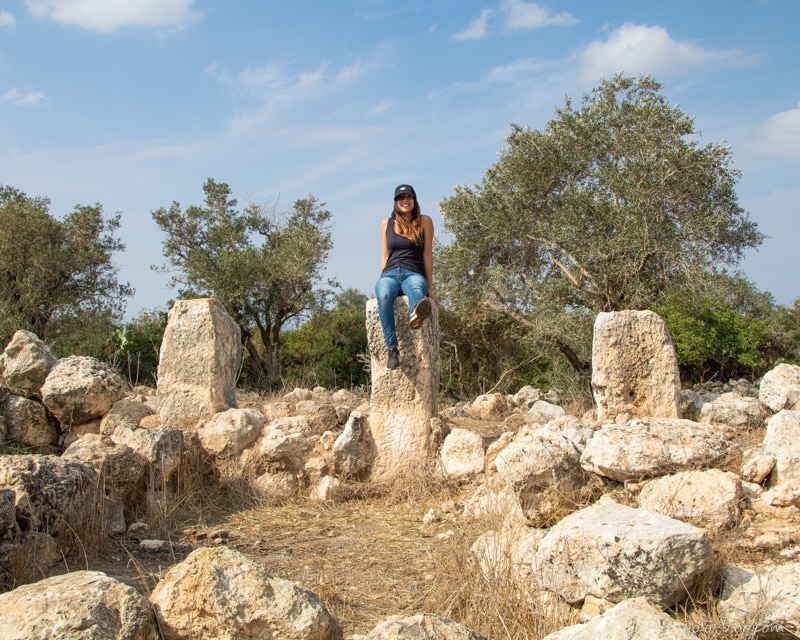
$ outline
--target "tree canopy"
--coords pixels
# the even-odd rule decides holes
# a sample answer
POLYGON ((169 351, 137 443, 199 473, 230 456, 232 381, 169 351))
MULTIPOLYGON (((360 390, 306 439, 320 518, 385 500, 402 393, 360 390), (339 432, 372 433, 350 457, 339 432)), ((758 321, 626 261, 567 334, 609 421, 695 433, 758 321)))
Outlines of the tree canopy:
POLYGON ((578 108, 569 98, 540 132, 514 125, 497 162, 487 170, 480 185, 456 188, 456 194, 441 203, 445 231, 452 235, 452 242, 438 251, 437 264, 441 290, 456 305, 470 305, 510 317, 546 338, 570 358, 576 355, 568 345, 573 323, 601 311, 648 308, 671 288, 693 289, 737 264, 747 248, 756 247, 764 238, 739 204, 734 188, 740 174, 732 165, 731 150, 719 144, 700 145, 693 119, 669 103, 652 77, 631 78, 618 75, 585 94, 578 108))
POLYGON ((129 285, 118 281, 118 267, 111 261, 115 253, 124 250, 124 245, 113 235, 120 225, 120 213, 105 219, 101 205, 78 206, 61 220, 55 218, 49 213, 50 201, 46 198, 29 196, 15 188, 0 185, 0 337, 4 345, 16 329, 24 329, 34 332, 42 339, 49 340, 58 332, 56 325, 72 325, 75 329, 87 323, 74 321, 81 317, 105 318, 108 327, 123 314, 126 299, 134 292, 129 285))
POLYGON ((247 371, 254 382, 274 387, 281 381, 281 331, 291 321, 314 309, 322 307, 330 295, 329 289, 318 286, 332 243, 329 225, 331 215, 313 195, 296 201, 288 212, 253 204, 240 211, 228 185, 208 179, 204 185, 205 201, 202 206, 191 205, 184 212, 178 202, 152 212, 153 219, 166 236, 163 245, 163 254, 168 261, 167 268, 177 272, 172 281, 184 287, 182 295, 204 295, 218 298, 241 327, 243 342, 247 355, 247 371))

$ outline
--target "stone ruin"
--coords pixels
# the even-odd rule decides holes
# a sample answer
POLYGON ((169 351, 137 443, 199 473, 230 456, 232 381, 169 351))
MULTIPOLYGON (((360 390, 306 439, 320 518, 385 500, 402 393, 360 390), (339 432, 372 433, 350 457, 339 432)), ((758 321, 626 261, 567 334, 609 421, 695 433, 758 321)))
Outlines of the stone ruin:
MULTIPOLYGON (((279 503, 304 493, 316 501, 347 500, 353 482, 402 482, 408 473, 432 472, 476 487, 457 517, 488 518, 496 524, 473 543, 472 555, 486 576, 503 574, 541 591, 543 605, 580 613, 579 623, 548 636, 547 640, 610 636, 636 623, 634 638, 698 638, 689 627, 663 612, 684 601, 690 588, 709 573, 715 554, 707 533, 743 525, 746 512, 792 523, 800 503, 800 367, 780 364, 755 387, 742 382, 715 393, 681 391, 674 348, 662 321, 652 312, 630 311, 599 315, 594 332, 592 386, 597 408, 586 416, 568 416, 553 397, 527 386, 512 396, 492 393, 440 411, 436 404, 439 379, 437 316, 414 333, 407 329, 407 302, 396 300, 402 367, 388 372, 375 301, 367 304, 367 326, 372 368, 372 398, 345 391, 296 389, 270 404, 236 397, 235 382, 242 350, 238 329, 214 299, 182 301, 171 310, 161 355, 158 390, 130 389, 111 369, 89 358, 56 359, 35 335, 19 331, 0 357, 0 436, 42 451, 38 455, 0 455, 0 572, 18 557, 33 558, 41 575, 68 553, 67 537, 81 521, 97 523, 98 505, 105 530, 113 535, 146 536, 146 524, 129 519, 146 486, 169 493, 183 469, 227 466, 253 478, 253 488, 279 503), (509 422, 509 430, 487 446, 478 433, 455 426, 461 418, 509 422), (608 484, 627 488, 637 504, 621 504, 612 492, 565 516, 563 502, 581 503, 608 484), (762 445, 739 452, 730 437, 736 433, 766 428, 762 445), (742 461, 738 473, 718 468, 737 455, 742 461)), ((157 638, 157 626, 165 638, 236 637, 262 627, 266 638, 342 638, 338 625, 313 593, 294 583, 265 575, 235 550, 200 548, 167 572, 149 598, 98 571, 79 571, 21 586, 0 596, 0 638, 52 637, 52 629, 81 629, 88 619, 104 638, 157 638), (216 579, 227 575, 223 602, 216 579)), ((724 624, 768 628, 774 638, 791 638, 800 625, 798 541, 790 524, 767 531, 746 529, 743 543, 785 555, 783 563, 762 567, 725 566, 718 610, 724 624)), ((424 614, 403 619, 394 615, 357 640, 408 637, 480 640, 480 636, 452 621, 424 614)), ((448 515, 432 510, 422 521, 433 522, 448 515)))

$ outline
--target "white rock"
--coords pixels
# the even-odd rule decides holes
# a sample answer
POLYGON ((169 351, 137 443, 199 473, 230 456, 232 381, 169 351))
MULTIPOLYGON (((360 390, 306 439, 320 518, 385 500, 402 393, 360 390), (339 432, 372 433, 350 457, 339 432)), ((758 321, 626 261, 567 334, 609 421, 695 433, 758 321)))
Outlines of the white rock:
POLYGON ((777 412, 786 409, 800 409, 800 366, 792 364, 782 363, 764 375, 759 388, 759 400, 773 411, 777 412))
POLYGON ((770 480, 772 484, 780 484, 790 479, 800 478, 800 411, 782 410, 769 419, 763 443, 763 449, 775 456, 776 460, 773 476, 770 480))
POLYGON ((465 429, 455 428, 446 436, 441 452, 441 460, 444 471, 449 478, 456 480, 466 480, 484 471, 484 453, 482 437, 477 433, 465 429))

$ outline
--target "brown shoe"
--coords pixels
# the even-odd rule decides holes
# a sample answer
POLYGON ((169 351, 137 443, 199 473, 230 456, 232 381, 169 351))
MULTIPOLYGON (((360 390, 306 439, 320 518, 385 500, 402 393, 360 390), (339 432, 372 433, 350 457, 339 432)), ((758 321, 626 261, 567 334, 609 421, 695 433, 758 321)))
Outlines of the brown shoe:
POLYGON ((420 328, 425 320, 431 315, 431 303, 430 299, 426 297, 419 302, 411 312, 409 325, 411 329, 416 330, 420 328))

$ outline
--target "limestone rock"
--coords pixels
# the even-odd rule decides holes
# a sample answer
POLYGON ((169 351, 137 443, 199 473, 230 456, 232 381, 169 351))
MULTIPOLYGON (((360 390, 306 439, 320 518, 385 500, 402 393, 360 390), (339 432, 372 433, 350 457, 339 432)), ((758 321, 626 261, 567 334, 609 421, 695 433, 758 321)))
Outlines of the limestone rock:
POLYGON ((491 393, 481 395, 474 399, 469 408, 469 414, 476 419, 485 420, 495 420, 502 419, 508 412, 510 408, 508 399, 502 393, 491 393))
POLYGON ((605 613, 584 624, 574 625, 545 636, 544 640, 700 640, 687 626, 675 620, 659 609, 648 602, 647 598, 640 597, 624 600, 605 613))
POLYGON ((513 396, 512 401, 515 406, 525 409, 530 409, 531 407, 536 401, 544 399, 545 395, 541 390, 531 387, 533 386, 527 385, 523 387, 513 396))
POLYGON ((626 424, 613 424, 603 425, 588 442, 581 457, 581 463, 585 469, 619 482, 635 480, 669 474, 683 470, 710 467, 722 460, 731 448, 732 442, 710 425, 681 419, 639 419, 626 424))
POLYGON ((60 360, 51 369, 41 389, 43 403, 62 425, 62 430, 67 430, 73 425, 79 425, 104 416, 118 400, 124 397, 128 390, 128 386, 116 372, 108 366, 91 357, 71 356, 60 360))
POLYGON ((338 624, 315 595, 298 584, 266 574, 263 567, 251 561, 239 552, 223 547, 197 549, 182 562, 173 566, 156 586, 150 597, 165 640, 184 640, 190 638, 214 638, 218 640, 238 640, 245 637, 254 640, 271 640, 278 638, 289 640, 341 640, 341 631, 338 624))
POLYGON ((546 439, 551 439, 560 436, 566 438, 575 448, 580 455, 583 452, 587 444, 594 434, 594 430, 579 419, 573 416, 567 415, 550 420, 542 426, 537 429, 534 433, 539 436, 546 439))
POLYGON ((380 623, 367 634, 366 639, 371 640, 486 640, 484 637, 458 623, 448 619, 430 614, 418 614, 410 617, 405 617, 398 615, 390 617, 380 623))
POLYGON ((456 428, 449 433, 444 440, 441 452, 441 459, 443 470, 448 477, 455 480, 466 480, 484 471, 484 453, 482 437, 477 433, 464 429, 456 428))
POLYGON ((310 496, 313 500, 320 502, 334 502, 345 499, 349 493, 346 485, 340 480, 331 476, 325 476, 311 489, 310 496))
POLYGON ((771 484, 780 484, 790 479, 800 478, 800 411, 782 410, 769 419, 762 447, 768 452, 774 455, 777 460, 770 480, 771 484))
POLYGON ((377 298, 367 301, 367 333, 371 362, 371 375, 372 389, 370 415, 370 429, 377 448, 370 478, 374 482, 392 481, 407 473, 421 470, 435 463, 436 457, 431 445, 431 418, 436 417, 440 372, 438 317, 437 305, 432 305, 432 314, 419 330, 413 331, 408 326, 408 305, 405 296, 396 298, 394 306, 399 344, 401 368, 393 370, 386 369, 386 349, 378 315, 377 298))
POLYGON ((542 414, 549 421, 558 418, 564 417, 566 413, 563 408, 555 404, 553 404, 544 400, 538 400, 530 407, 529 412, 530 413, 542 414))
POLYGON ((168 315, 168 321, 163 337, 158 368, 158 395, 161 424, 180 429, 192 429, 201 421, 209 419, 215 414, 237 406, 236 391, 236 380, 241 357, 240 328, 215 298, 176 301, 168 315))
POLYGON ((730 529, 740 522, 743 493, 741 480, 736 474, 715 469, 702 471, 686 471, 647 482, 637 497, 639 507, 683 521, 707 525, 713 529, 730 529))
POLYGON ((290 501, 297 496, 300 488, 300 484, 295 474, 288 471, 281 471, 276 473, 265 473, 257 477, 253 482, 253 487, 269 504, 283 504, 290 501))
POLYGON ((34 333, 23 330, 16 331, 0 357, 0 383, 11 389, 13 393, 24 396, 35 394, 39 392, 47 376, 57 360, 46 345, 34 333))
POLYGON ((266 422, 266 418, 259 410, 251 408, 240 409, 232 408, 215 415, 197 430, 198 436, 203 449, 210 455, 216 457, 225 457, 236 456, 251 445, 261 434, 266 422))
POLYGON ((98 487, 97 474, 88 463, 45 455, 12 455, 0 457, 0 487, 12 489, 15 493, 17 522, 23 523, 26 531, 45 531, 58 539, 65 539, 72 533, 82 531, 90 522, 101 497, 98 487))
POLYGON ((76 571, 64 575, 48 578, 35 583, 22 586, 0 596, 0 636, 5 640, 107 640, 156 640, 158 635, 154 622, 152 610, 146 598, 132 588, 98 571, 76 571))
POLYGON ((568 516, 552 527, 538 546, 535 563, 542 586, 557 593, 571 603, 579 603, 588 595, 616 602, 642 595, 654 604, 667 607, 681 602, 698 579, 711 568, 714 553, 705 531, 662 515, 624 506, 607 499, 568 516))
POLYGON ((775 455, 767 451, 762 447, 754 449, 748 449, 743 452, 743 461, 741 475, 743 480, 753 483, 761 484, 767 478, 774 468, 777 460, 775 455))
POLYGON ((127 446, 144 459, 147 463, 145 474, 151 478, 151 485, 159 486, 171 481, 180 470, 185 454, 185 438, 180 430, 162 426, 154 429, 134 428, 127 426, 118 426, 110 437, 115 444, 127 446))
POLYGON ((369 472, 374 455, 374 444, 369 426, 369 417, 359 411, 352 411, 343 431, 336 439, 333 446, 333 465, 336 476, 345 479, 353 479, 362 480, 369 472))
POLYGON ((617 416, 628 415, 628 419, 649 417, 662 418, 680 418, 680 382, 677 358, 672 340, 662 318, 650 311, 630 311, 602 312, 598 314, 594 327, 592 357, 592 389, 598 409, 597 419, 601 422, 613 421, 617 416))
POLYGON ((134 427, 139 426, 144 418, 154 415, 154 411, 150 406, 143 402, 128 398, 123 398, 115 403, 101 421, 99 433, 103 435, 112 435, 117 426, 125 425, 134 427))
POLYGON ((800 408, 800 366, 792 364, 782 363, 764 375, 759 386, 759 400, 774 412, 778 412, 785 409, 791 410, 800 408))
POLYGON ((764 404, 756 398, 744 396, 730 392, 723 394, 711 402, 703 403, 700 412, 700 421, 718 425, 727 425, 734 428, 751 430, 763 426, 768 411, 764 404))
POLYGON ((48 448, 58 443, 59 431, 48 417, 44 406, 38 401, 15 395, 9 395, 4 400, 0 400, 0 411, 5 417, 7 437, 14 439, 26 446, 36 448, 48 448))
POLYGON ((756 636, 787 640, 797 638, 797 631, 800 627, 800 564, 794 563, 766 568, 757 571, 736 567, 727 567, 723 574, 723 586, 718 607, 722 619, 728 624, 752 630, 756 636))

